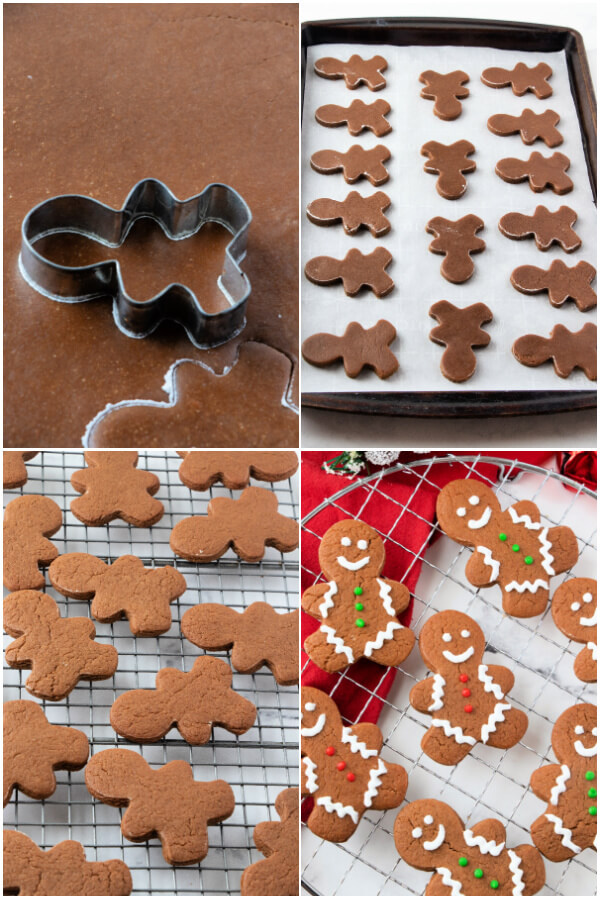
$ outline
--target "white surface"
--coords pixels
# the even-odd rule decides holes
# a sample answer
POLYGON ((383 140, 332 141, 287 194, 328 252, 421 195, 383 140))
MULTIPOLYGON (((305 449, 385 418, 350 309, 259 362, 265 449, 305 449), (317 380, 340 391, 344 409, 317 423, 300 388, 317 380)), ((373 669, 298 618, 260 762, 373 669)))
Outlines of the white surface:
POLYGON ((341 201, 353 189, 368 197, 376 190, 367 180, 348 186, 341 173, 325 176, 309 167, 312 153, 325 147, 344 151, 357 142, 368 149, 381 143, 390 149, 390 180, 380 187, 393 202, 386 214, 393 226, 386 236, 375 240, 366 229, 351 237, 338 225, 320 228, 302 216, 302 263, 322 254, 342 259, 353 246, 368 254, 379 245, 387 246, 394 258, 387 270, 396 284, 391 293, 381 300, 365 289, 355 298, 346 297, 342 285, 318 286, 302 278, 302 339, 322 330, 341 334, 351 320, 370 328, 382 317, 394 323, 400 337, 391 345, 400 362, 400 369, 385 381, 366 369, 355 380, 347 377, 341 365, 321 369, 302 361, 302 391, 426 391, 587 389, 591 383, 580 369, 566 379, 559 378, 550 364, 532 368, 521 365, 510 352, 516 338, 527 333, 548 335, 558 322, 575 332, 595 317, 595 311, 583 314, 571 301, 556 309, 545 294, 527 296, 513 289, 509 275, 518 265, 531 264, 546 269, 554 259, 562 259, 571 267, 583 258, 595 265, 596 216, 564 52, 545 54, 472 47, 435 47, 346 44, 323 44, 308 48, 302 136, 302 206, 323 195, 341 201), (527 159, 535 149, 547 157, 554 152, 542 143, 526 147, 518 134, 502 138, 488 131, 487 120, 492 113, 518 114, 527 107, 537 112, 550 108, 559 112, 563 144, 556 149, 569 157, 573 191, 560 197, 550 190, 535 194, 527 182, 508 184, 493 172, 498 159, 509 157, 527 159), (489 306, 495 319, 483 328, 492 336, 489 346, 476 351, 477 367, 473 377, 461 384, 450 383, 439 370, 443 348, 429 340, 429 332, 437 323, 427 315, 431 304, 443 298, 462 308, 481 300, 489 306), (453 285, 439 273, 444 258, 427 250, 434 237, 425 232, 426 223, 436 215, 452 220, 475 213, 486 225, 477 236, 486 240, 485 250, 472 256, 476 271, 465 284, 453 285), (531 215, 539 204, 554 212, 565 204, 577 212, 576 231, 583 243, 580 249, 567 255, 556 243, 545 253, 538 250, 533 239, 512 241, 500 233, 497 221, 507 212, 516 211, 531 215), (424 172, 420 148, 430 139, 449 145, 464 138, 475 146, 476 172, 467 175, 467 190, 456 202, 442 198, 436 189, 437 176, 424 172), (315 120, 315 109, 328 102, 348 106, 356 97, 368 103, 380 97, 390 102, 392 131, 380 139, 368 131, 353 139, 346 126, 326 129, 315 120), (323 55, 346 59, 355 52, 367 58, 379 52, 388 60, 387 87, 381 91, 347 90, 343 79, 334 81, 317 76, 313 63, 323 55), (449 123, 433 115, 433 102, 420 97, 419 73, 429 68, 445 73, 461 68, 470 74, 469 93, 459 118, 449 123), (489 65, 510 69, 521 60, 533 66, 542 59, 551 66, 553 95, 544 101, 529 93, 519 98, 509 89, 492 89, 481 83, 480 74, 489 65))

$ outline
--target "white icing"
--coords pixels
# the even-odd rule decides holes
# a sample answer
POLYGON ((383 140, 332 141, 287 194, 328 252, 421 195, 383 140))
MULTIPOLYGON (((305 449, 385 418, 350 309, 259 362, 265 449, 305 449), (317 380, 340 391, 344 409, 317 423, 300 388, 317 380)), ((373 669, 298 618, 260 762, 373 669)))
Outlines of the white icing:
POLYGON ((301 759, 304 764, 306 772, 306 788, 311 793, 315 793, 318 788, 318 784, 316 775, 317 765, 307 756, 305 756, 301 759))
POLYGON ((312 702, 306 702, 304 708, 308 711, 314 711, 316 708, 316 703, 312 702))
POLYGON ((553 814, 545 813, 545 817, 554 825, 554 830, 557 835, 561 836, 561 844, 576 853, 579 853, 582 849, 572 841, 572 830, 563 825, 562 819, 553 814))
POLYGON ((571 610, 573 611, 577 611, 581 608, 581 604, 578 602, 576 601, 571 604, 571 610))
POLYGON ((438 849, 443 843, 445 839, 445 829, 442 823, 441 825, 440 823, 438 832, 435 838, 429 841, 423 841, 423 849, 430 851, 434 851, 438 849))
POLYGON ((585 733, 585 728, 581 725, 576 725, 574 729, 575 734, 576 734, 580 735, 585 733))
POLYGON ((514 896, 522 896, 525 885, 523 881, 521 865, 521 859, 514 851, 509 849, 507 852, 510 860, 509 869, 512 874, 513 887, 512 894, 514 896))
POLYGON ((519 593, 523 593, 526 591, 536 593, 539 588, 549 590, 549 582, 543 579, 539 578, 533 582, 526 580, 522 582, 512 581, 505 586, 505 591, 509 592, 510 591, 515 590, 519 593))
POLYGON ((475 738, 465 735, 461 727, 459 726, 451 726, 447 720, 433 718, 431 724, 435 727, 441 727, 447 737, 453 737, 457 743, 462 744, 468 743, 473 746, 476 742, 475 738))
POLYGON ((335 629, 327 625, 321 624, 320 629, 326 636, 327 640, 327 643, 334 645, 336 653, 345 653, 349 663, 355 662, 352 649, 346 645, 344 643, 343 639, 337 636, 335 629))
POLYGON ((478 505, 479 503, 480 498, 476 495, 472 495, 469 499, 469 503, 474 506, 478 505))
POLYGON ((484 558, 484 564, 488 566, 492 569, 490 581, 491 583, 497 579, 500 569, 500 562, 494 558, 490 549, 481 545, 476 547, 476 550, 482 554, 484 558))
POLYGON ((349 744, 352 753, 358 753, 365 759, 375 756, 377 756, 378 751, 375 749, 369 749, 365 743, 359 740, 353 733, 350 727, 344 726, 342 730, 341 742, 349 744))
POLYGON ((595 627, 597 624, 597 608, 590 617, 582 616, 578 619, 580 624, 586 626, 595 627))
POLYGON ((461 518, 465 516, 467 512, 466 508, 462 507, 458 507, 456 511, 457 516, 461 517, 461 518))
POLYGON ((433 824, 434 820, 433 816, 431 815, 426 815, 424 818, 424 824, 428 825, 433 824))
POLYGON ((442 876, 442 883, 446 886, 451 887, 451 896, 462 896, 462 885, 459 881, 452 878, 450 870, 445 867, 438 867, 435 871, 442 876))
POLYGON ((511 705, 507 703, 496 703, 494 710, 490 714, 487 722, 482 726, 481 733, 481 741, 486 744, 491 733, 496 731, 496 724, 505 720, 504 711, 511 709, 511 705))
POLYGON ((561 773, 557 777, 556 782, 551 791, 550 798, 550 804, 555 806, 557 805, 560 794, 566 791, 566 783, 569 779, 571 774, 569 767, 564 763, 561 767, 561 773))
POLYGON ((443 703, 445 680, 441 674, 437 673, 433 675, 432 702, 428 709, 431 712, 442 708, 444 704, 443 703))
POLYGON ((363 539, 362 539, 357 542, 358 549, 364 550, 367 549, 368 545, 368 541, 363 539))
POLYGON ((539 530, 542 526, 540 522, 533 522, 529 515, 525 514, 518 515, 515 509, 511 506, 507 510, 511 518, 515 524, 524 524, 527 529, 532 530, 539 530))
POLYGON ((376 797, 379 788, 381 784, 381 780, 380 776, 386 774, 387 770, 383 762, 383 760, 379 759, 376 767, 369 771, 369 778, 366 790, 363 797, 363 803, 366 808, 370 807, 373 799, 376 797))
POLYGON ((593 660, 597 661, 598 659, 598 651, 597 644, 591 641, 587 643, 587 648, 592 651, 592 656, 593 660))
POLYGON ((352 542, 352 541, 349 537, 345 536, 341 538, 341 542, 342 546, 347 546, 345 547, 351 546, 352 542))
POLYGON ((311 737, 316 735, 320 733, 323 729, 325 725, 326 719, 326 715, 323 713, 319 715, 319 716, 314 726, 310 727, 305 727, 300 729, 301 736, 307 737, 311 737))
POLYGON ((500 686, 494 682, 492 677, 487 672, 488 666, 485 664, 480 664, 478 668, 478 676, 481 683, 483 683, 484 691, 493 693, 498 700, 502 699, 504 695, 500 686))
POLYGON ((475 836, 470 828, 464 831, 464 839, 468 846, 473 847, 477 846, 482 854, 489 854, 493 856, 497 856, 501 853, 505 846, 504 842, 499 844, 492 840, 487 840, 481 835, 475 836))
POLYGON ((589 592, 585 592, 582 596, 582 599, 585 604, 592 602, 593 599, 593 595, 589 592))
POLYGON ((395 612, 392 605, 391 594, 391 586, 381 579, 377 578, 380 590, 379 596, 383 602, 383 607, 385 611, 392 619, 388 624, 385 630, 379 631, 373 640, 366 642, 363 652, 365 656, 370 657, 374 650, 381 649, 385 641, 392 639, 394 631, 403 627, 395 618, 395 612))
POLYGON ((322 806, 330 813, 335 813, 340 818, 344 818, 345 816, 349 816, 355 824, 358 824, 359 816, 358 812, 350 805, 345 806, 339 802, 334 802, 330 796, 325 796, 317 799, 316 801, 317 805, 322 806))
POLYGON ((447 643, 448 641, 449 643, 452 639, 452 635, 449 633, 444 633, 442 636, 442 640, 447 643))
POLYGON ((519 516, 516 512, 513 507, 509 507, 508 511, 512 519, 515 524, 522 523, 528 530, 538 530, 539 534, 537 535, 540 546, 540 551, 542 558, 542 566, 549 576, 556 574, 552 565, 554 559, 551 553, 552 546, 551 542, 547 539, 548 527, 544 528, 540 522, 533 522, 529 516, 525 514, 519 516))
POLYGON ((383 602, 383 607, 387 614, 395 618, 395 612, 392 604, 391 593, 391 585, 379 578, 376 578, 380 589, 379 596, 383 602))
POLYGON ((323 619, 328 617, 328 610, 334 606, 334 602, 333 597, 338 591, 337 585, 335 581, 330 581, 328 587, 328 589, 324 595, 323 601, 318 608, 323 619))
POLYGON ((447 650, 442 651, 443 656, 449 661, 453 663, 460 663, 465 661, 469 659, 474 653, 474 647, 470 646, 462 653, 458 654, 454 654, 447 650))
POLYGON ((344 568, 350 571, 356 571, 362 568, 367 565, 370 561, 370 556, 363 557, 363 558, 354 562, 349 561, 343 556, 337 556, 337 563, 344 568))
POLYGON ((461 635, 463 638, 467 638, 470 637, 470 631, 464 629, 461 631, 461 635))
POLYGON ((419 827, 415 827, 412 832, 412 837, 416 839, 420 838, 422 835, 422 829, 419 827))
POLYGON ((591 757, 597 755, 597 741, 593 746, 589 747, 585 747, 581 741, 578 740, 574 742, 574 749, 580 756, 585 757, 591 757))
POLYGON ((467 523, 469 528, 473 530, 477 530, 483 528, 489 523, 492 513, 491 507, 486 507, 483 513, 479 519, 470 519, 467 523))

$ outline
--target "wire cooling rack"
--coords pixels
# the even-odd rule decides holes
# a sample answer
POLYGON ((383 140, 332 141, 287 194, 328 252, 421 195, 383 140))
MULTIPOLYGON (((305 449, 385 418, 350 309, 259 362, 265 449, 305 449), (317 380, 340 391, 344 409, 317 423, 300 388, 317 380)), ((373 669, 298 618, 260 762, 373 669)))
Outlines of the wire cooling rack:
MULTIPOLYGON (((409 780, 406 802, 427 797, 439 798, 453 807, 467 824, 495 816, 507 826, 507 846, 530 842, 529 827, 545 806, 528 788, 531 771, 555 760, 549 741, 553 724, 564 709, 582 700, 596 703, 596 686, 580 683, 572 672, 573 662, 582 645, 571 642, 555 627, 549 606, 541 617, 518 619, 503 615, 499 587, 477 590, 465 578, 464 569, 471 552, 443 535, 431 546, 439 526, 428 522, 429 534, 418 554, 412 554, 409 570, 418 560, 423 563, 415 591, 411 627, 417 635, 427 617, 442 609, 456 608, 469 614, 481 625, 488 640, 484 662, 510 666, 516 674, 511 702, 528 713, 529 727, 521 743, 507 751, 477 744, 465 760, 455 767, 440 766, 421 752, 420 741, 431 720, 410 708, 408 697, 411 687, 427 675, 417 647, 398 670, 392 689, 384 701, 378 724, 384 734, 383 758, 406 767, 409 780)), ((596 577, 596 495, 578 483, 544 469, 499 458, 449 455, 391 467, 353 482, 302 517, 303 530, 321 539, 315 524, 317 513, 330 504, 352 519, 366 516, 368 523, 377 527, 368 515, 369 504, 376 498, 397 506, 397 514, 388 517, 394 523, 387 533, 381 530, 389 559, 396 546, 408 550, 397 536, 399 523, 406 534, 416 514, 381 491, 381 482, 390 473, 405 470, 413 490, 410 500, 427 485, 437 490, 430 476, 434 467, 443 463, 457 463, 457 478, 471 477, 477 463, 494 462, 501 466, 499 481, 489 481, 503 508, 525 497, 536 501, 546 522, 571 526, 578 538, 580 556, 572 571, 553 579, 552 590, 572 575, 596 577), (346 500, 353 493, 351 508, 346 500)), ((382 813, 367 811, 353 836, 344 844, 335 844, 318 839, 304 824, 302 830, 302 886, 304 894, 333 895, 422 895, 432 873, 415 870, 399 858, 392 838, 397 809, 382 813)), ((590 848, 568 862, 556 864, 545 860, 546 880, 542 895, 591 896, 596 894, 595 854, 590 848)), ((365 689, 345 670, 339 676, 331 697, 344 680, 362 691, 365 702, 358 720, 381 686, 388 670, 382 668, 381 679, 373 692, 365 689)), ((321 573, 307 570, 314 582, 322 579, 321 573)))
MULTIPOLYGON (((77 495, 69 483, 72 472, 84 467, 83 453, 42 452, 27 464, 29 479, 20 492, 50 496, 63 509, 63 528, 51 539, 61 552, 89 552, 109 562, 126 553, 138 555, 147 566, 175 565, 187 580, 187 592, 171 605, 173 623, 168 632, 156 638, 133 638, 125 619, 108 625, 94 621, 98 640, 112 642, 119 652, 119 665, 113 679, 80 683, 65 700, 57 703, 38 701, 23 688, 29 671, 4 668, 4 700, 29 699, 41 703, 50 722, 78 727, 89 737, 91 754, 110 747, 127 747, 139 751, 152 766, 182 758, 193 766, 195 780, 225 779, 232 786, 237 804, 231 818, 208 829, 210 851, 200 864, 188 867, 173 867, 164 860, 158 838, 138 845, 125 841, 119 828, 122 811, 93 799, 85 787, 84 772, 56 772, 58 787, 49 799, 39 802, 16 790, 4 811, 4 826, 24 831, 45 850, 70 837, 83 843, 88 861, 122 858, 132 871, 133 895, 225 895, 239 893, 241 873, 250 863, 262 858, 251 837, 256 823, 278 818, 273 803, 280 790, 298 784, 298 686, 279 686, 267 667, 250 676, 233 672, 233 688, 252 701, 258 710, 256 725, 243 735, 235 736, 217 726, 208 745, 192 747, 174 729, 157 744, 139 745, 117 736, 109 724, 109 708, 123 690, 154 687, 157 669, 169 666, 189 671, 201 650, 183 638, 179 624, 185 611, 200 602, 219 602, 240 610, 256 600, 265 600, 281 613, 298 607, 298 552, 283 555, 270 547, 259 564, 242 563, 231 550, 220 561, 202 566, 175 558, 168 541, 173 525, 186 515, 205 513, 210 496, 234 494, 220 485, 214 485, 209 492, 192 492, 180 482, 177 472, 181 459, 170 451, 141 451, 139 465, 157 474, 162 484, 156 496, 165 504, 165 516, 150 529, 134 528, 119 520, 98 528, 83 526, 70 511, 70 500, 77 495)), ((272 485, 282 513, 297 519, 297 477, 272 485)), ((64 598, 50 587, 44 589, 58 601, 62 616, 89 616, 90 603, 64 598)), ((20 493, 11 490, 4 495, 5 504, 20 493)), ((229 653, 210 654, 229 658, 229 653)), ((5 646, 13 640, 5 635, 5 646)))

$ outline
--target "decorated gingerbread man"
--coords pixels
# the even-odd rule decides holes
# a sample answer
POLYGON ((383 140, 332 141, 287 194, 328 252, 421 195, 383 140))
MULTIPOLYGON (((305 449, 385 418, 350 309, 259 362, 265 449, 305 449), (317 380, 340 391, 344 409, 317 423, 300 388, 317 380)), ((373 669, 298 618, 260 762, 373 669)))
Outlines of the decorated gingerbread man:
POLYGON ((324 536, 319 549, 319 562, 328 583, 315 585, 307 589, 302 598, 302 607, 322 623, 318 631, 309 636, 305 642, 305 650, 318 667, 326 671, 336 672, 364 656, 385 666, 399 665, 410 653, 415 642, 414 634, 398 622, 397 615, 407 608, 410 598, 409 590, 401 583, 380 577, 385 561, 385 549, 382 539, 374 529, 359 520, 343 520, 330 527, 324 536))
POLYGON ((546 811, 533 822, 531 828, 532 839, 541 852, 554 863, 569 859, 590 847, 596 848, 597 832, 597 708, 589 703, 580 703, 569 708, 558 717, 552 732, 552 747, 560 764, 546 765, 533 772, 530 780, 532 792, 547 803, 546 811))
POLYGON ((438 800, 423 799, 408 803, 397 816, 394 829, 396 847, 403 860, 415 868, 435 872, 424 891, 427 896, 512 896, 534 895, 543 887, 545 879, 545 866, 538 850, 526 843, 510 849, 506 848, 506 831, 504 825, 496 819, 485 819, 468 829, 450 806, 438 800))
POLYGON ((555 624, 566 636, 579 643, 586 645, 579 653, 574 664, 574 670, 576 677, 585 682, 596 682, 598 663, 597 632, 597 583, 595 579, 587 578, 573 578, 564 582, 553 595, 551 610, 555 624))
POLYGON ((375 724, 367 723, 344 727, 336 704, 329 696, 316 688, 303 687, 301 693, 301 762, 302 796, 312 795, 315 804, 307 823, 312 832, 323 839, 335 842, 345 842, 354 832, 366 809, 383 810, 398 807, 404 799, 408 781, 406 772, 402 766, 383 761, 378 755, 383 743, 382 733, 375 724))
POLYGON ((462 612, 447 610, 433 615, 424 625, 419 638, 419 648, 426 665, 436 674, 414 685, 410 693, 410 703, 417 711, 433 715, 431 726, 422 738, 421 747, 426 754, 441 765, 454 765, 464 758, 478 741, 502 749, 512 747, 524 736, 528 723, 527 715, 513 708, 504 696, 513 686, 514 676, 511 670, 502 666, 483 664, 482 659, 485 647, 485 638, 481 629, 473 619, 462 612))
POLYGON ((572 530, 565 526, 547 527, 542 524, 538 507, 530 500, 521 500, 504 510, 491 488, 474 479, 454 481, 444 487, 438 497, 436 510, 439 523, 447 535, 457 542, 475 549, 465 568, 466 577, 475 587, 487 587, 498 583, 502 590, 503 609, 510 616, 529 617, 541 614, 546 608, 549 598, 550 577, 566 571, 578 560, 577 540, 572 530))

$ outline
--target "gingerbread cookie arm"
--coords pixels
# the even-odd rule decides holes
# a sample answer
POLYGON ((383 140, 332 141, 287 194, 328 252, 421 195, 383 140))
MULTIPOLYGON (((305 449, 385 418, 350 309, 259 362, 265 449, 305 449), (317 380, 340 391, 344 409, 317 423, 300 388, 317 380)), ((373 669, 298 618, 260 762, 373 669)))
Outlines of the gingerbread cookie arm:
POLYGON ((512 708, 503 711, 503 720, 497 723, 490 729, 487 744, 490 746, 502 749, 506 749, 512 747, 522 739, 526 732, 528 727, 528 719, 526 714, 520 710, 512 708))
POLYGON ((526 885, 526 893, 529 895, 534 895, 538 893, 544 885, 546 879, 545 866, 543 859, 538 849, 528 844, 521 844, 513 848, 513 853, 521 859, 522 879, 526 885))
POLYGON ((383 810, 399 806, 405 798, 408 785, 408 777, 404 768, 399 765, 385 762, 386 772, 378 776, 381 781, 377 794, 372 802, 372 808, 376 810, 383 810))
POLYGON ((506 831, 505 827, 499 820, 490 818, 474 824, 470 831, 471 835, 475 838, 481 836, 485 842, 491 841, 498 845, 506 843, 506 831))
POLYGON ((304 592, 301 599, 301 606, 306 612, 312 615, 318 612, 320 606, 323 601, 324 595, 331 589, 329 584, 318 583, 307 588, 304 592))
POLYGON ((381 731, 378 726, 373 723, 360 723, 352 726, 352 732, 358 740, 365 744, 370 749, 379 751, 383 745, 383 736, 381 731))
POLYGON ((550 800, 552 790, 558 779, 561 774, 561 766, 557 764, 549 764, 541 767, 533 772, 530 777, 530 785, 531 789, 536 796, 542 800, 548 803, 550 800))
POLYGON ((474 550, 467 562, 465 568, 465 574, 468 580, 473 586, 480 587, 486 587, 496 583, 496 577, 492 566, 485 555, 478 550, 474 550))
POLYGON ((552 566, 557 575, 568 570, 576 563, 579 555, 578 542, 573 530, 567 526, 554 526, 548 530, 548 539, 552 544, 552 553, 554 558, 552 566))
POLYGON ((394 581, 390 579, 382 578, 382 581, 391 588, 391 595, 392 607, 397 615, 402 612, 408 607, 410 601, 410 592, 405 585, 400 582, 394 581))
POLYGON ((515 514, 520 517, 525 516, 529 517, 534 522, 541 522, 541 516, 539 508, 533 501, 527 500, 520 500, 513 504, 512 508, 515 514))
POLYGON ((598 666, 597 657, 597 648, 594 643, 593 645, 584 647, 578 654, 574 662, 574 673, 579 680, 588 683, 595 683, 597 680, 597 670, 598 666))
POLYGON ((412 707, 418 711, 424 713, 428 712, 433 700, 433 692, 435 681, 433 677, 429 677, 414 685, 410 692, 409 701, 412 707))
POLYGON ((455 888, 447 883, 447 876, 435 873, 431 878, 426 887, 425 892, 425 896, 431 896, 435 897, 442 896, 452 896, 455 888))
POLYGON ((486 665, 487 673, 492 679, 496 683, 500 686, 502 693, 506 695, 512 688, 514 686, 515 678, 513 671, 504 666, 496 665, 486 665))
POLYGON ((108 570, 108 565, 93 555, 85 553, 71 553, 62 555, 53 561, 48 572, 50 581, 54 588, 64 596, 84 600, 92 599, 97 589, 97 578, 108 570))
POLYGON ((421 742, 421 747, 424 753, 434 761, 441 765, 451 766, 456 765, 468 755, 472 747, 471 743, 459 743, 450 735, 445 733, 441 728, 431 726, 423 736, 421 742))

